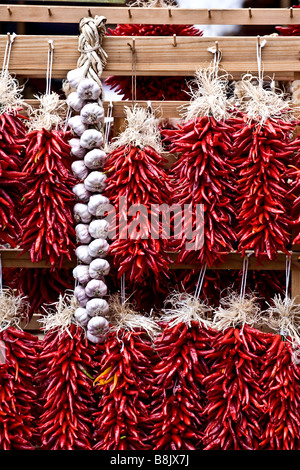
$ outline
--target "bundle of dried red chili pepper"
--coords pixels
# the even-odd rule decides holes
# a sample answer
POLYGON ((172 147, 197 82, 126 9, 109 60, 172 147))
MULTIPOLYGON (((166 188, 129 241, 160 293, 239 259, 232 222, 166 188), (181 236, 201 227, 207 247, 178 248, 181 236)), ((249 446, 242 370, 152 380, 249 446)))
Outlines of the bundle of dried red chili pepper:
MULTIPOLYGON (((110 76, 104 82, 119 95, 123 95, 122 100, 131 99, 136 94, 135 99, 140 100, 186 100, 188 88, 186 81, 188 77, 154 77, 136 76, 136 90, 132 90, 132 78, 128 76, 110 76)), ((173 24, 153 25, 147 24, 143 25, 133 24, 120 24, 114 29, 108 28, 108 33, 113 36, 172 36, 176 33, 176 36, 202 36, 203 32, 191 25, 177 25, 173 24)))
POLYGON ((26 129, 22 121, 23 117, 17 111, 7 112, 0 113, 0 244, 8 244, 15 249, 22 233, 22 229, 19 218, 18 210, 22 193, 26 187, 24 182, 21 181, 23 175, 22 171, 22 164, 27 143, 26 129))
POLYGON ((28 304, 24 317, 26 313, 26 321, 29 321, 32 317, 33 313, 37 313, 44 306, 57 302, 59 295, 61 295, 67 290, 72 290, 74 287, 74 279, 72 275, 72 270, 68 269, 54 269, 50 270, 47 268, 33 268, 29 269, 25 268, 3 268, 3 280, 4 285, 12 289, 16 289, 17 293, 25 297, 28 304))
POLYGON ((77 180, 71 173, 71 167, 72 159, 70 155, 70 147, 68 143, 70 135, 62 130, 53 129, 49 130, 43 128, 31 131, 27 136, 28 143, 22 169, 27 188, 22 200, 21 215, 23 233, 20 245, 23 252, 29 252, 32 262, 37 262, 43 260, 49 261, 51 265, 60 267, 65 259, 70 259, 75 247, 76 236, 74 227, 73 210, 75 199, 72 189, 77 180))
MULTIPOLYGON (((99 366, 99 373, 94 381, 96 398, 99 394, 97 411, 93 414, 93 423, 94 429, 93 438, 95 442, 92 450, 150 450, 149 437, 149 411, 148 404, 150 399, 151 385, 153 378, 151 368, 153 353, 151 340, 144 326, 149 324, 151 329, 156 328, 152 321, 130 310, 128 306, 123 305, 119 307, 124 316, 122 326, 115 327, 107 334, 99 366), (130 322, 134 326, 129 326, 130 322)), ((110 305, 114 305, 115 301, 111 300, 110 305)))
POLYGON ((105 194, 114 206, 113 214, 108 214, 112 222, 110 226, 110 237, 112 241, 109 252, 113 259, 119 278, 124 274, 127 283, 139 288, 147 280, 148 289, 153 289, 153 292, 164 292, 168 275, 168 265, 170 260, 165 252, 168 240, 166 235, 162 234, 162 223, 158 208, 163 204, 168 204, 170 197, 170 187, 166 173, 163 166, 164 160, 155 148, 145 144, 143 134, 143 118, 150 126, 150 132, 156 133, 151 127, 153 123, 152 117, 147 121, 147 115, 145 110, 136 108, 131 111, 128 109, 130 124, 116 142, 121 142, 109 153, 105 169, 107 176, 105 194), (140 139, 140 143, 134 140, 133 135, 140 139), (128 134, 129 136, 128 143, 125 142, 128 134))
POLYGON ((94 357, 97 351, 97 346, 87 341, 84 330, 75 324, 71 324, 67 330, 62 331, 53 329, 48 332, 42 341, 40 354, 38 358, 38 367, 37 384, 39 397, 38 402, 39 416, 37 420, 37 426, 41 439, 40 450, 92 450, 92 433, 91 417, 95 407, 95 402, 92 389, 92 378, 94 363, 94 357))

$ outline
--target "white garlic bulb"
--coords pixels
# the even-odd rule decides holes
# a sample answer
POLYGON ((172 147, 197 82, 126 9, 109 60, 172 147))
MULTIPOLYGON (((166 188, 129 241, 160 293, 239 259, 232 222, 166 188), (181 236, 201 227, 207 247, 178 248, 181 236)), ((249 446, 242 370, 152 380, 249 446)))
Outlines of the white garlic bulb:
POLYGON ((108 211, 110 203, 109 204, 109 200, 107 197, 100 194, 94 194, 92 195, 91 195, 89 200, 88 203, 88 209, 91 214, 97 217, 104 216, 104 214, 108 211))
POLYGON ((79 115, 75 115, 68 120, 68 126, 70 127, 74 134, 75 134, 79 137, 86 131, 87 127, 82 121, 80 116, 79 115))
POLYGON ((107 293, 107 287, 105 283, 102 280, 98 279, 91 279, 93 280, 89 281, 85 287, 85 292, 87 296, 91 298, 98 297, 102 297, 106 295, 107 293))
POLYGON ((96 336, 102 336, 106 334, 108 332, 109 328, 109 324, 108 320, 104 317, 100 316, 93 316, 88 322, 87 327, 87 331, 96 336))
POLYGON ((99 258, 97 258, 92 261, 89 266, 89 274, 92 279, 96 279, 100 280, 109 273, 110 269, 110 266, 107 260, 99 258))
POLYGON ((89 171, 85 165, 83 160, 74 160, 71 165, 71 169, 75 177, 82 181, 88 176, 89 172, 89 171))
POLYGON ((85 264, 90 264, 94 257, 92 256, 91 255, 89 251, 88 245, 80 245, 76 248, 75 253, 75 254, 79 261, 85 264))
POLYGON ((92 239, 92 237, 89 231, 89 225, 79 223, 81 224, 76 225, 75 228, 76 237, 78 242, 84 244, 89 244, 92 239))
POLYGON ((99 131, 95 129, 88 129, 83 132, 83 133, 80 138, 80 144, 83 148, 91 150, 92 149, 96 148, 100 148, 103 144, 104 141, 103 134, 99 131))
POLYGON ((74 111, 79 112, 85 105, 85 101, 81 99, 78 95, 76 91, 74 91, 69 94, 66 100, 66 102, 70 108, 72 108, 74 111))
POLYGON ((102 150, 98 148, 89 151, 85 154, 84 158, 84 162, 87 168, 91 170, 95 170, 103 168, 105 164, 107 157, 106 153, 102 150))
POLYGON ((107 176, 103 173, 98 171, 93 171, 85 178, 84 182, 86 189, 91 192, 101 192, 105 189, 107 176))
POLYGON ((88 246, 88 252, 91 257, 96 258, 102 258, 106 256, 109 249, 109 245, 107 241, 104 239, 100 238, 92 241, 88 246))
POLYGON ((101 298, 92 298, 87 302, 86 307, 87 312, 90 317, 99 316, 97 315, 104 316, 109 312, 109 306, 106 300, 101 298))
POLYGON ((72 88, 76 89, 81 81, 85 79, 86 72, 89 65, 88 60, 83 66, 70 70, 67 74, 67 80, 71 86, 72 88))
POLYGON ((82 203, 78 202, 80 203, 75 203, 73 210, 74 216, 75 221, 79 223, 88 223, 91 221, 92 217, 92 216, 88 210, 88 206, 86 204, 82 203))
POLYGON ((71 155, 72 155, 77 158, 82 159, 83 159, 86 153, 86 149, 82 148, 80 144, 80 139, 75 137, 73 138, 71 138, 68 142, 71 147, 71 155))
POLYGON ((104 111, 103 106, 99 106, 99 104, 95 103, 86 103, 80 112, 80 116, 83 123, 87 125, 94 125, 99 123, 104 117, 104 111))
POLYGON ((78 84, 77 91, 78 94, 81 99, 90 101, 91 100, 97 100, 100 96, 101 92, 101 88, 100 87, 94 80, 87 78, 85 78, 78 84))
POLYGON ((87 339, 91 342, 95 344, 102 344, 105 340, 105 336, 102 335, 100 336, 93 335, 90 331, 87 331, 86 334, 87 339))
POLYGON ((90 319, 85 308, 83 307, 79 307, 75 309, 74 315, 75 319, 79 322, 81 326, 86 327, 90 319))
POLYGON ((96 239, 101 238, 107 239, 108 235, 109 227, 109 223, 104 219, 96 219, 91 221, 88 227, 89 232, 91 236, 92 237, 96 239))
POLYGON ((74 291, 74 295, 78 302, 80 306, 81 307, 85 307, 89 299, 89 297, 88 297, 84 287, 80 285, 79 285, 75 287, 74 291))
POLYGON ((88 283, 91 279, 91 277, 89 273, 89 266, 83 265, 77 265, 73 270, 73 276, 80 284, 84 285, 88 283))
POLYGON ((85 187, 84 183, 79 183, 75 185, 74 185, 72 189, 72 191, 75 195, 77 199, 78 200, 82 202, 88 203, 90 199, 91 195, 91 194, 85 187))

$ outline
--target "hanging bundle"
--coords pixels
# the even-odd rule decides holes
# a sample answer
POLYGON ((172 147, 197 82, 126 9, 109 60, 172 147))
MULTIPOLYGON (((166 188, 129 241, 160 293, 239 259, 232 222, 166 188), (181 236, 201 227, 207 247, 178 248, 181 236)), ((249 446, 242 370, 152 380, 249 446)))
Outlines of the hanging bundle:
POLYGON ((236 151, 234 161, 236 169, 237 189, 236 207, 237 223, 238 250, 244 255, 247 250, 254 250, 255 256, 260 260, 265 258, 275 259, 279 251, 287 252, 291 241, 291 226, 293 220, 291 216, 292 196, 289 190, 289 180, 288 166, 292 161, 294 149, 290 147, 291 137, 295 124, 290 102, 284 99, 283 95, 262 87, 260 78, 257 86, 252 76, 245 76, 240 84, 243 90, 243 96, 239 103, 239 107, 244 116, 244 120, 234 135, 234 147, 236 151))
POLYGON ((174 249, 180 251, 176 262, 181 263, 198 264, 198 271, 204 263, 210 266, 215 263, 224 261, 226 254, 232 250, 236 237, 232 225, 234 210, 233 198, 235 194, 233 179, 233 169, 231 159, 233 154, 232 143, 232 136, 234 129, 230 112, 231 106, 227 99, 226 92, 228 78, 226 74, 218 76, 218 67, 214 65, 207 69, 198 71, 195 76, 195 86, 191 91, 191 100, 185 110, 183 123, 174 130, 163 130, 162 135, 171 142, 170 151, 180 153, 179 158, 172 166, 170 170, 170 177, 173 183, 172 203, 185 207, 184 221, 186 228, 181 238, 174 233, 174 249))
POLYGON ((127 301, 122 302, 116 294, 110 300, 110 328, 103 347, 104 350, 99 365, 100 374, 94 379, 95 395, 99 395, 97 411, 93 414, 93 423, 94 429, 93 438, 95 442, 92 450, 150 450, 148 435, 149 435, 149 413, 148 404, 150 397, 152 378, 151 366, 153 353, 152 342, 159 329, 153 319, 138 314, 127 301))
POLYGON ((54 311, 49 311, 41 320, 43 330, 45 334, 41 344, 41 349, 38 359, 38 370, 36 382, 39 396, 37 426, 40 436, 40 450, 91 450, 92 444, 92 434, 91 415, 96 406, 92 391, 92 378, 93 370, 96 365, 94 358, 97 352, 97 346, 91 344, 87 339, 84 330, 74 320, 74 312, 77 305, 74 296, 64 293, 55 305, 54 311))
POLYGON ((13 291, 2 289, 2 278, 1 278, 0 301, 0 411, 1 418, 0 423, 0 450, 34 450, 38 441, 38 437, 34 421, 34 404, 37 399, 37 392, 34 386, 34 379, 37 368, 36 360, 37 352, 37 338, 29 333, 22 330, 20 326, 26 304, 24 297, 14 295, 13 291))
POLYGON ((201 384, 203 378, 207 376, 209 372, 202 350, 209 350, 209 344, 216 333, 211 329, 210 308, 203 302, 199 301, 197 296, 185 293, 173 292, 166 300, 166 306, 163 310, 160 320, 163 328, 162 334, 155 339, 154 347, 157 357, 153 367, 153 377, 150 421, 152 427, 150 436, 152 448, 156 450, 194 450, 202 448, 202 437, 204 426, 203 412, 205 403, 205 391, 201 384))
MULTIPOLYGON (((164 160, 161 154, 161 142, 156 119, 153 113, 136 105, 132 108, 126 108, 126 126, 124 131, 112 141, 105 169, 107 176, 107 183, 105 193, 114 207, 109 215, 112 221, 111 242, 109 253, 113 257, 114 265, 117 271, 118 278, 125 276, 126 285, 135 292, 145 289, 153 295, 165 293, 170 260, 165 251, 167 247, 167 233, 163 231, 162 222, 159 216, 159 209, 164 203, 167 207, 170 200, 170 187, 164 167, 164 160)), ((137 297, 137 306, 139 301, 137 297)))
MULTIPOLYGON (((186 81, 188 77, 172 77, 164 76, 160 77, 136 76, 134 80, 129 76, 109 76, 104 83, 118 94, 122 95, 122 99, 129 100, 134 96, 136 100, 186 100, 188 89, 186 81)), ((172 37, 177 36, 202 36, 202 31, 191 25, 163 24, 118 24, 114 29, 108 28, 108 33, 112 36, 168 36, 172 37)), ((174 2, 161 0, 151 1, 143 0, 141 1, 134 1, 131 6, 144 8, 159 7, 175 7, 174 2)), ((135 69, 134 63, 132 68, 135 69)))
POLYGON ((71 172, 72 159, 70 153, 70 147, 68 143, 68 134, 63 127, 66 108, 64 101, 59 99, 59 95, 50 91, 51 87, 52 62, 53 58, 53 48, 50 41, 49 44, 46 94, 39 97, 40 106, 31 113, 29 127, 28 142, 22 168, 26 185, 26 191, 23 195, 20 218, 22 222, 23 232, 20 247, 23 253, 29 252, 32 263, 47 259, 50 263, 52 268, 61 266, 66 257, 70 260, 75 248, 75 235, 72 210, 75 202, 75 197, 71 189, 76 181, 71 172))
POLYGON ((19 219, 19 206, 21 195, 24 190, 25 186, 21 180, 22 176, 21 168, 27 143, 26 132, 26 128, 23 121, 26 119, 21 113, 21 109, 25 107, 21 94, 23 89, 19 84, 16 78, 10 75, 8 71, 9 62, 12 45, 16 35, 8 35, 4 58, 3 68, 0 77, 0 244, 7 244, 11 247, 15 248, 18 244, 22 232, 22 228, 19 219))
POLYGON ((102 102, 103 90, 101 79, 102 72, 108 58, 102 47, 102 41, 106 31, 105 26, 107 20, 103 17, 95 16, 95 18, 83 18, 80 23, 80 34, 78 43, 80 54, 77 64, 77 68, 68 72, 64 87, 67 97, 70 116, 67 123, 71 130, 72 136, 69 142, 74 160, 71 165, 72 171, 77 181, 73 189, 76 199, 76 203, 74 207, 75 228, 77 245, 75 252, 78 262, 73 272, 76 284, 74 294, 80 304, 74 315, 83 328, 87 328, 87 336, 90 341, 98 343, 104 340, 104 332, 91 334, 88 327, 88 322, 98 315, 105 316, 108 311, 108 304, 104 298, 107 293, 107 286, 103 279, 110 272, 110 265, 105 258, 109 247, 107 240, 108 223, 104 218, 110 200, 102 195, 106 185, 106 175, 102 170, 106 160, 104 136, 104 110, 102 102))
POLYGON ((300 388, 299 360, 300 342, 299 328, 300 324, 300 306, 295 299, 290 297, 288 293, 288 288, 290 275, 291 257, 287 255, 286 284, 286 290, 285 297, 276 294, 265 313, 265 322, 274 333, 270 340, 262 361, 262 367, 261 386, 264 392, 263 399, 267 406, 267 410, 264 422, 264 429, 261 437, 260 450, 300 450, 300 434, 299 430, 300 418, 298 399, 300 388))

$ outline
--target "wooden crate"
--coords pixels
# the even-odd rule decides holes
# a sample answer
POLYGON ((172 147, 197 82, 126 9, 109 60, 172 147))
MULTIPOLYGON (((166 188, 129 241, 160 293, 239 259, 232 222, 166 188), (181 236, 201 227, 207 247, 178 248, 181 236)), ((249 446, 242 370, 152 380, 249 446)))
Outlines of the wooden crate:
MULTIPOLYGON (((108 61, 103 74, 103 78, 112 75, 132 75, 133 47, 135 48, 136 74, 147 76, 192 76, 197 68, 208 66, 212 59, 212 54, 207 50, 217 44, 222 53, 222 67, 237 80, 246 72, 257 73, 257 37, 157 37, 120 37, 106 36, 103 41, 103 46, 108 55, 108 61)), ((214 9, 148 8, 130 8, 123 6, 57 6, 50 3, 43 5, 0 5, 0 17, 2 22, 15 23, 79 23, 80 19, 87 16, 106 16, 108 25, 121 24, 168 24, 279 25, 300 24, 300 9, 288 8, 266 9, 214 9)), ((32 35, 17 35, 13 44, 9 68, 19 78, 45 78, 47 65, 47 54, 49 38, 54 42, 53 78, 64 79, 68 71, 75 68, 79 57, 77 36, 57 35, 50 36, 32 35)), ((264 37, 266 43, 262 51, 262 58, 265 74, 279 81, 293 81, 293 97, 296 105, 300 105, 300 37, 288 37, 272 35, 264 37)), ((32 264, 28 254, 20 256, 20 250, 0 250, 3 267, 47 267, 46 262, 32 264)), ((172 118, 180 117, 180 107, 186 102, 165 101, 151 102, 153 110, 161 117, 172 118)), ((292 247, 291 286, 293 296, 300 296, 300 247, 292 247)), ((278 259, 259 265, 252 256, 249 261, 249 269, 286 270, 286 255, 279 252, 278 259)), ((117 101, 112 103, 115 133, 121 128, 124 122, 124 107, 130 105, 130 101, 117 101)), ((229 253, 225 263, 210 269, 242 269, 243 260, 239 253, 229 253)), ((0 34, 0 64, 3 58, 7 36, 0 34)), ((194 266, 173 264, 172 269, 188 269, 194 266)), ((64 267, 73 267, 77 263, 75 259, 65 263, 64 267)), ((175 157, 171 155, 167 158, 170 166, 175 157)), ((138 100, 139 105, 147 106, 148 102, 138 100)), ((35 100, 30 100, 31 105, 36 106, 35 100)), ((106 110, 110 103, 104 102, 106 110)))

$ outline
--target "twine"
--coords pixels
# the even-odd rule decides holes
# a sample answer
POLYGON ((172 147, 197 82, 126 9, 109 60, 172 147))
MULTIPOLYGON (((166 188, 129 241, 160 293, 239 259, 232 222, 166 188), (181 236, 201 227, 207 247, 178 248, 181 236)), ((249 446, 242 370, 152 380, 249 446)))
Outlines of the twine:
POLYGON ((195 299, 199 299, 199 298, 202 288, 204 280, 207 267, 207 266, 206 262, 204 265, 202 265, 199 275, 195 291, 195 299))
POLYGON ((4 56, 2 71, 1 75, 2 77, 9 72, 8 71, 8 70, 11 53, 12 45, 14 41, 14 40, 17 35, 14 33, 11 35, 8 33, 5 51, 4 56))

